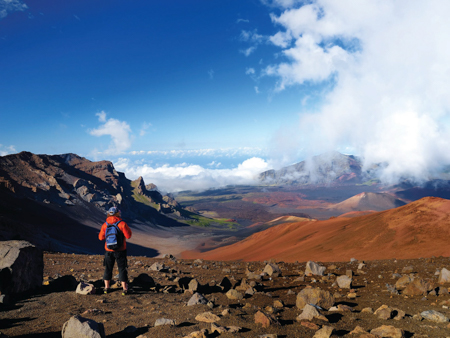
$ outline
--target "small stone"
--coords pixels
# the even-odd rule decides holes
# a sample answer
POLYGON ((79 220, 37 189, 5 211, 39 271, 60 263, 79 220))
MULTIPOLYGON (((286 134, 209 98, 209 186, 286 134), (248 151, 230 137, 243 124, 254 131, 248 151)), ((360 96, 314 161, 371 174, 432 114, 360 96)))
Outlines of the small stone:
POLYGON ((426 319, 433 322, 442 323, 450 321, 448 320, 450 319, 443 314, 434 310, 427 310, 429 311, 424 311, 420 313, 421 316, 426 319))
POLYGON ((220 320, 220 317, 210 312, 199 313, 195 318, 196 320, 202 322, 212 323, 216 322, 220 320))
POLYGON ((372 308, 370 307, 365 307, 367 308, 363 308, 361 311, 361 313, 366 313, 373 314, 374 312, 372 308))
POLYGON ((234 289, 230 289, 226 294, 227 298, 233 300, 242 300, 243 298, 243 294, 234 289))
POLYGON ((412 273, 414 269, 413 266, 409 265, 410 266, 407 266, 402 269, 402 273, 407 274, 408 274, 412 273))
POLYGON ((393 326, 383 325, 379 327, 371 330, 370 333, 376 336, 384 337, 397 338, 403 338, 405 337, 404 332, 403 330, 395 327, 393 326))
POLYGON ((199 304, 207 304, 208 302, 206 298, 202 295, 199 293, 195 293, 189 300, 187 304, 189 306, 191 306, 199 304))
POLYGON ((334 328, 330 326, 323 326, 322 328, 317 331, 313 337, 314 338, 329 338, 332 334, 334 332, 334 328))
POLYGON ((339 288, 345 289, 349 289, 351 288, 352 278, 347 275, 341 275, 343 276, 339 276, 336 280, 337 284, 338 284, 339 288))
POLYGON ((273 324, 279 324, 277 320, 273 317, 260 311, 258 311, 254 316, 255 323, 257 324, 261 324, 263 328, 266 328, 273 324))
POLYGON ((312 261, 308 261, 306 265, 305 274, 306 275, 310 276, 313 275, 323 276, 324 272, 326 269, 326 267, 320 265, 312 261))
POLYGON ((450 271, 445 268, 444 268, 440 271, 438 281, 439 284, 450 283, 450 271))
POLYGON ((378 318, 386 320, 391 319, 392 315, 393 309, 386 305, 383 305, 377 309, 374 313, 378 318))
POLYGON ((154 325, 155 327, 164 325, 175 326, 175 320, 171 319, 163 318, 159 318, 155 321, 154 325))
POLYGON ((208 336, 208 331, 205 329, 200 330, 202 331, 196 331, 192 332, 188 335, 183 337, 184 338, 207 338, 208 336))
POLYGON ((76 292, 77 294, 86 295, 95 294, 95 288, 93 284, 82 282, 80 282, 77 287, 76 292))

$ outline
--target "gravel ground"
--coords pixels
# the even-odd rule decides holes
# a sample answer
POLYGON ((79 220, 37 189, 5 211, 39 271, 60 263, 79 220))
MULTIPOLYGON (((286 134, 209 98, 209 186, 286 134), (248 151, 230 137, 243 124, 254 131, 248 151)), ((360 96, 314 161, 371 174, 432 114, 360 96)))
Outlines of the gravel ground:
POLYGON ((255 294, 246 296, 241 300, 230 300, 218 286, 225 276, 235 285, 245 278, 247 270, 261 272, 265 266, 266 262, 227 262, 162 259, 139 257, 129 257, 129 268, 130 282, 143 272, 152 277, 157 285, 148 290, 135 286, 132 294, 123 297, 119 288, 108 294, 103 294, 101 278, 103 274, 102 256, 44 253, 44 284, 42 288, 33 293, 11 299, 10 304, 0 304, 0 332, 11 337, 60 337, 62 327, 72 316, 77 315, 103 323, 107 337, 183 337, 195 331, 208 329, 207 337, 256 337, 266 334, 274 334, 278 337, 312 337, 323 325, 335 328, 331 337, 359 337, 349 333, 359 326, 367 332, 383 325, 390 325, 404 330, 404 337, 450 337, 450 327, 448 322, 438 323, 412 316, 428 310, 435 310, 450 318, 450 295, 429 293, 415 296, 407 296, 400 290, 398 295, 390 292, 387 285, 393 286, 402 275, 413 275, 431 283, 435 289, 439 286, 436 271, 445 268, 450 269, 450 259, 442 257, 422 259, 366 261, 364 269, 358 270, 359 261, 350 262, 318 263, 326 267, 325 276, 304 276, 305 262, 293 263, 276 262, 281 269, 283 275, 276 277, 265 276, 260 280, 255 281, 255 294), (353 310, 345 312, 320 311, 326 320, 315 318, 310 321, 299 322, 295 319, 303 312, 295 306, 297 294, 307 286, 318 287, 336 296, 335 305, 347 305, 353 310), (180 289, 178 281, 182 277, 195 278, 204 286, 201 292, 211 303, 207 305, 186 306, 193 293, 180 289), (212 312, 221 318, 216 324, 222 326, 237 326, 242 329, 237 333, 212 333, 211 324, 197 321, 195 316, 204 312, 212 312), (383 304, 404 311, 406 315, 401 319, 381 319, 375 314, 361 311, 366 308, 378 309, 383 304), (97 287, 97 294, 85 295, 76 294, 73 282, 89 281, 97 287), (337 276, 346 274, 347 270, 353 270, 352 289, 340 289, 335 282, 337 276), (272 315, 276 322, 265 328, 255 321, 255 314, 259 311, 272 315), (155 321, 160 318, 174 319, 175 325, 154 327, 155 321), (156 261, 166 265, 166 272, 149 270, 156 261), (282 300, 283 308, 276 308, 273 303, 282 300), (401 273, 406 266, 412 266, 412 272, 401 273), (354 293, 357 298, 348 298, 349 293, 354 293), (229 313, 222 314, 227 308, 229 313))

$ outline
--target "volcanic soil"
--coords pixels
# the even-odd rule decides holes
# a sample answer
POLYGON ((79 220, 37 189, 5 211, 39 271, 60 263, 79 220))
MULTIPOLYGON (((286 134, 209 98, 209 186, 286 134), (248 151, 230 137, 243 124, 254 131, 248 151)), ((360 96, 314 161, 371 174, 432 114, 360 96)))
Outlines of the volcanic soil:
POLYGON ((33 293, 11 299, 9 305, 0 304, 0 332, 11 337, 60 337, 63 324, 76 314, 104 324, 107 337, 183 337, 202 329, 208 330, 207 337, 256 337, 266 334, 274 334, 278 337, 313 337, 316 331, 324 325, 332 326, 335 330, 331 337, 359 337, 349 333, 358 326, 368 331, 383 325, 389 325, 405 330, 404 337, 450 337, 450 327, 447 323, 437 323, 425 320, 419 320, 413 316, 427 310, 436 310, 450 318, 450 295, 442 291, 449 286, 440 289, 441 295, 426 294, 413 296, 392 293, 388 287, 395 285, 406 267, 411 267, 407 274, 422 278, 438 288, 436 271, 445 268, 450 269, 450 261, 447 257, 425 258, 406 260, 382 260, 366 261, 364 267, 358 270, 361 261, 351 260, 336 262, 319 263, 326 267, 325 276, 304 276, 305 262, 277 262, 283 275, 276 277, 265 276, 255 282, 256 293, 241 300, 230 300, 218 286, 224 277, 228 278, 232 285, 238 285, 247 276, 246 271, 262 272, 265 262, 179 260, 166 258, 129 257, 129 273, 131 282, 141 274, 149 274, 157 285, 147 291, 134 285, 134 293, 123 297, 118 289, 109 294, 102 294, 103 256, 49 253, 44 253, 44 285, 33 293), (296 295, 308 286, 321 288, 336 296, 335 304, 348 305, 352 311, 338 312, 320 311, 327 319, 298 322, 295 318, 303 311, 296 307, 296 295), (196 278, 203 287, 200 291, 211 303, 207 305, 186 306, 192 293, 182 291, 176 280, 183 277, 196 278), (221 318, 216 324, 222 326, 237 326, 241 328, 240 333, 212 333, 211 324, 197 321, 195 317, 199 314, 210 311, 221 318), (379 318, 374 314, 361 311, 366 308, 378 309, 383 304, 407 313, 401 320, 379 318), (97 286, 97 293, 90 295, 77 294, 73 285, 63 280, 90 281, 97 286), (353 272, 352 290, 338 288, 334 282, 338 276, 348 273, 348 269, 353 272), (277 322, 265 328, 255 322, 254 315, 259 311, 273 315, 277 322), (154 326, 155 321, 160 318, 174 319, 176 326, 154 326), (168 267, 165 272, 148 269, 156 261, 168 267), (274 306, 274 301, 283 301, 280 309, 274 306), (356 298, 348 297, 353 292, 356 298), (229 308, 229 315, 223 312, 229 308))

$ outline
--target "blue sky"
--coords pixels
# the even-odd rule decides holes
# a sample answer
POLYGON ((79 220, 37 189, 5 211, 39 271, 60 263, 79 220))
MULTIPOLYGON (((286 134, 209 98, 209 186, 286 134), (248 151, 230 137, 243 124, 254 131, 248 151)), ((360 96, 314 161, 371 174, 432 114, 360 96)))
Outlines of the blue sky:
POLYGON ((190 1, 104 0, 100 1, 0 0, 0 155, 24 151, 49 154, 76 153, 92 160, 109 159, 130 178, 141 176, 168 191, 193 188, 200 189, 238 183, 250 183, 258 172, 287 165, 332 149, 363 156, 368 164, 383 161, 391 163, 381 177, 389 182, 404 176, 425 177, 448 162, 450 89, 450 51, 448 46, 450 5, 442 1, 352 1, 244 0, 190 1))

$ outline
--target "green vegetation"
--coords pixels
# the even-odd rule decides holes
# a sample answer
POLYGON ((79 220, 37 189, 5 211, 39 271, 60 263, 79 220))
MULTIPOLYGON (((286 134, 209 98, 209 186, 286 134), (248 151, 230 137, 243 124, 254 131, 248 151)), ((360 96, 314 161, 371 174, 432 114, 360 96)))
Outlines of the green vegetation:
POLYGON ((185 221, 189 225, 202 227, 221 226, 225 226, 232 230, 236 229, 240 225, 239 224, 235 222, 231 222, 226 219, 215 219, 207 218, 203 216, 194 214, 191 214, 190 217, 192 219, 185 221))
POLYGON ((140 194, 136 194, 134 191, 132 196, 136 202, 142 203, 155 209, 157 209, 157 205, 158 206, 156 203, 152 203, 146 196, 140 194))

